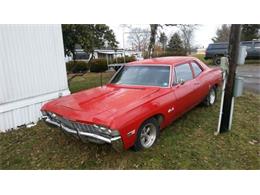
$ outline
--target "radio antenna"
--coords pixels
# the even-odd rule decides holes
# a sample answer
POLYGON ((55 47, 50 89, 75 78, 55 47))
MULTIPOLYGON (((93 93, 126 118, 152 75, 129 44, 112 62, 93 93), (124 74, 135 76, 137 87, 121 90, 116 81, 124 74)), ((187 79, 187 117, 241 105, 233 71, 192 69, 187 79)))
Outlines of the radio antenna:
POLYGON ((100 72, 100 82, 101 88, 103 86, 102 81, 102 72, 100 72))

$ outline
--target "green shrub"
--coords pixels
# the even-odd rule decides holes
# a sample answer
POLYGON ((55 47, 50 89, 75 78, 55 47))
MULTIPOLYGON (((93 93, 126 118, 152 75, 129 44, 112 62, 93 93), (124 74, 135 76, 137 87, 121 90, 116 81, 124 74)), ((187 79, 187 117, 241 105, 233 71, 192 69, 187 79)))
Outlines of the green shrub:
MULTIPOLYGON (((167 51, 163 52, 154 52, 152 57, 155 58, 159 57, 163 57, 178 56, 186 56, 186 52, 184 51, 167 51)), ((148 52, 145 52, 144 55, 144 59, 150 58, 148 56, 148 52)))
POLYGON ((184 51, 178 50, 180 51, 167 51, 158 53, 154 53, 153 57, 161 57, 176 56, 186 56, 186 52, 184 51))
MULTIPOLYGON (((125 56, 125 61, 126 63, 134 61, 136 61, 135 57, 133 56, 125 56)), ((117 59, 113 59, 113 63, 124 63, 124 57, 118 57, 117 59)))
POLYGON ((68 73, 74 73, 87 72, 89 70, 89 66, 87 62, 81 61, 71 61, 66 63, 66 68, 68 73))
POLYGON ((211 59, 206 60, 204 59, 205 55, 206 54, 196 54, 192 55, 192 56, 197 58, 203 62, 204 63, 208 65, 214 65, 213 60, 211 59))
POLYGON ((106 59, 94 59, 89 62, 90 72, 103 72, 107 70, 108 70, 107 61, 106 59))

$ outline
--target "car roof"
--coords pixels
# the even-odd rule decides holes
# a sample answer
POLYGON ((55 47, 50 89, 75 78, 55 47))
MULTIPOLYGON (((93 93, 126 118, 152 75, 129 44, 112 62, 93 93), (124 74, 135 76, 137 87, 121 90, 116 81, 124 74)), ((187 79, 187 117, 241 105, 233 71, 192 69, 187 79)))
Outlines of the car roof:
POLYGON ((147 59, 139 61, 136 61, 128 63, 128 65, 177 65, 181 63, 187 62, 188 61, 197 60, 196 58, 188 56, 175 56, 173 57, 165 57, 155 58, 147 59))
POLYGON ((241 41, 241 43, 252 43, 254 41, 241 41))
POLYGON ((227 42, 217 42, 215 43, 211 43, 208 45, 217 45, 226 44, 230 44, 227 42))

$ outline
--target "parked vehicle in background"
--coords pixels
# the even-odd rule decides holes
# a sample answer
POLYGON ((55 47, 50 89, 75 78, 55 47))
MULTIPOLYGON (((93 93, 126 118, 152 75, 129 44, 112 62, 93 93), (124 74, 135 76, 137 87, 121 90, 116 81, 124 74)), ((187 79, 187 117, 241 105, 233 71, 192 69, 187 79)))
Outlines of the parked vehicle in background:
POLYGON ((242 47, 243 46, 247 46, 247 55, 246 59, 260 59, 260 40, 257 40, 253 41, 244 41, 240 43, 242 47))
POLYGON ((216 65, 220 65, 220 58, 223 56, 227 56, 228 52, 228 42, 220 42, 222 43, 217 43, 209 44, 209 45, 206 50, 204 59, 206 60, 211 59, 212 59, 214 64, 216 65))
POLYGON ((209 106, 213 105, 216 99, 216 90, 222 80, 221 72, 220 68, 210 68, 196 58, 192 57, 164 57, 132 62, 120 68, 107 85, 83 91, 64 97, 59 98, 44 105, 41 110, 46 123, 60 127, 64 132, 72 135, 84 141, 90 141, 98 143, 108 143, 117 148, 120 146, 125 149, 132 147, 137 150, 151 147, 157 140, 161 130, 188 111, 202 102, 209 106))
MULTIPOLYGON (((205 57, 203 58, 207 59, 205 60, 212 59, 215 65, 220 65, 220 58, 224 56, 228 56, 228 42, 220 42, 222 43, 217 43, 209 44, 208 48, 206 50, 205 57)), ((260 41, 258 40, 255 40, 251 41, 243 41, 239 44, 242 46, 247 46, 247 55, 246 59, 260 59, 260 41)))

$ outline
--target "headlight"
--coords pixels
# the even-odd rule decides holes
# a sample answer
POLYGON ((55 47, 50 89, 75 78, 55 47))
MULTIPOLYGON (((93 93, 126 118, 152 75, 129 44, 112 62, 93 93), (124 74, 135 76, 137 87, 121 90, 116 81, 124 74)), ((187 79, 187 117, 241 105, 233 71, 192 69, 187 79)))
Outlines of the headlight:
POLYGON ((56 114, 52 113, 50 113, 50 115, 52 118, 56 118, 56 114))
POLYGON ((43 116, 49 117, 49 118, 53 120, 57 120, 57 115, 55 113, 44 111, 42 111, 43 116))
POLYGON ((42 110, 41 112, 43 116, 47 116, 47 112, 42 110))
POLYGON ((101 133, 103 133, 109 135, 110 135, 111 131, 110 129, 103 126, 95 125, 94 124, 95 129, 101 133))
POLYGON ((99 131, 101 133, 109 135, 113 137, 115 137, 120 136, 120 135, 119 131, 115 130, 112 130, 106 127, 98 125, 93 125, 97 131, 99 131))
POLYGON ((111 136, 114 137, 120 136, 120 135, 119 131, 115 130, 114 129, 111 133, 111 136))

